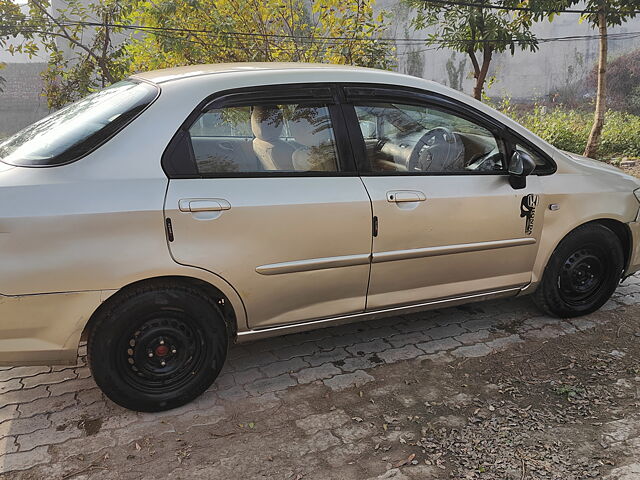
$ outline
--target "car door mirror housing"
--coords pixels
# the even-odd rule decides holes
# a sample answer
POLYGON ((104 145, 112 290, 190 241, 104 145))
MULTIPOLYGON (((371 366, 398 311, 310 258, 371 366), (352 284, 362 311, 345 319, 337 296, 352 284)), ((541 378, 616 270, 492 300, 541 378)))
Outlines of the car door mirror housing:
POLYGON ((511 186, 515 189, 521 189, 526 187, 526 177, 532 173, 535 170, 536 164, 533 158, 525 152, 515 150, 511 158, 508 167, 509 179, 511 186))

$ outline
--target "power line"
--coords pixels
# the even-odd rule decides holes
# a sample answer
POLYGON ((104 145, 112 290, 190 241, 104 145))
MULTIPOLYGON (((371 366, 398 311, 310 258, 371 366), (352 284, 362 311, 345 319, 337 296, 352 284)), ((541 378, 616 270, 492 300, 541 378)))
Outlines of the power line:
MULTIPOLYGON (((429 4, 436 4, 442 6, 458 6, 476 8, 482 8, 507 11, 520 11, 536 13, 557 13, 588 14, 596 14, 601 12, 599 10, 577 9, 538 9, 530 7, 518 6, 508 6, 477 2, 470 2, 458 0, 419 0, 424 3, 429 4)), ((635 10, 631 10, 624 13, 636 15, 636 14, 640 14, 640 11, 635 10)))
MULTIPOLYGON (((250 39, 256 38, 260 40, 268 39, 283 40, 289 39, 303 43, 312 43, 361 42, 369 42, 385 44, 392 43, 398 46, 424 45, 426 41, 441 44, 447 43, 444 38, 420 38, 366 37, 362 38, 352 37, 297 35, 282 33, 264 33, 233 31, 215 31, 203 29, 195 29, 171 27, 159 27, 139 25, 131 25, 119 23, 109 23, 78 21, 65 21, 59 23, 63 27, 101 27, 160 34, 165 33, 195 35, 203 35, 211 37, 250 39)), ((594 40, 602 37, 598 34, 538 38, 534 40, 538 43, 547 43, 559 41, 594 40)), ((640 32, 607 33, 607 38, 611 40, 621 40, 638 36, 640 32)), ((35 24, 35 28, 22 28, 22 33, 55 34, 55 31, 42 30, 46 25, 39 26, 35 24)), ((496 41, 492 39, 457 39, 457 41, 467 41, 471 43, 490 43, 496 41)), ((0 32, 4 29, 23 27, 19 24, 5 24, 0 26, 0 32)), ((513 44, 531 43, 531 41, 514 39, 513 44)), ((178 40, 187 40, 186 37, 169 37, 178 40)), ((432 2, 441 0, 424 0, 432 2)))

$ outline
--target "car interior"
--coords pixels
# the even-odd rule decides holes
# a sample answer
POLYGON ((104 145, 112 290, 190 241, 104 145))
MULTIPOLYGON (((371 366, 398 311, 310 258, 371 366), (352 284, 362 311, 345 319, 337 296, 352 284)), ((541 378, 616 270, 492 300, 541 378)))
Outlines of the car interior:
POLYGON ((376 172, 432 172, 499 171, 505 168, 501 145, 492 133, 480 126, 467 120, 445 112, 421 107, 388 103, 356 105, 356 112, 359 120, 372 170, 376 172))
MULTIPOLYGON (((224 108, 211 110, 202 114, 190 129, 193 150, 200 173, 283 171, 281 172, 333 172, 338 170, 335 141, 328 108, 324 106, 298 105, 262 105, 224 108)), ((422 172, 429 173, 483 171, 501 171, 505 169, 502 145, 490 131, 470 121, 446 112, 423 107, 390 103, 375 103, 354 106, 364 138, 372 172, 422 172)))
POLYGON ((323 106, 295 105, 272 105, 268 106, 236 107, 211 110, 201 115, 190 129, 191 138, 194 152, 200 173, 281 171, 290 172, 322 171, 329 172, 337 170, 337 158, 333 133, 328 108, 323 106))

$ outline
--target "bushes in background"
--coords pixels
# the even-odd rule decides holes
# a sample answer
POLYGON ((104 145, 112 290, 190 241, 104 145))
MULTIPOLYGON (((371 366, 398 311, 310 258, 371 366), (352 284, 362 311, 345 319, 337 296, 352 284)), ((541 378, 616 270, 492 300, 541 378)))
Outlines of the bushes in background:
MULTIPOLYGON (((622 55, 609 61, 607 68, 607 104, 611 109, 629 112, 636 114, 640 114, 640 49, 622 55)), ((597 83, 597 71, 598 67, 596 63, 587 77, 587 85, 591 90, 595 91, 597 83)))
MULTIPOLYGON (((563 107, 550 108, 537 106, 531 111, 524 112, 515 110, 508 105, 503 105, 500 109, 527 128, 558 148, 580 154, 584 152, 593 119, 593 113, 567 109, 563 107)), ((640 116, 616 111, 609 111, 606 116, 606 120, 598 155, 599 159, 607 159, 619 157, 640 157, 640 116)))

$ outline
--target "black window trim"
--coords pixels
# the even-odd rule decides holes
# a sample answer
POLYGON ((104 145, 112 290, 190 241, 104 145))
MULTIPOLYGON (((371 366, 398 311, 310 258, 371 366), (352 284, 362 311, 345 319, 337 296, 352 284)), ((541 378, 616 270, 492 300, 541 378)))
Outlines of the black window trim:
POLYGON ((358 121, 353 102, 372 101, 390 101, 398 103, 409 102, 413 105, 422 105, 440 110, 455 115, 473 122, 485 128, 498 137, 497 140, 502 143, 508 159, 512 153, 514 146, 514 139, 538 155, 549 165, 550 169, 532 173, 532 175, 545 176, 555 173, 557 169, 557 165, 553 159, 539 148, 508 127, 492 117, 464 103, 450 97, 434 92, 403 86, 376 84, 365 84, 341 83, 343 110, 354 148, 354 153, 361 176, 465 176, 472 175, 509 176, 508 172, 483 171, 451 172, 377 172, 371 171, 370 161, 367 159, 364 139, 358 121))
POLYGON ((244 87, 217 92, 203 99, 188 116, 174 135, 162 155, 161 166, 169 179, 253 178, 312 177, 350 177, 359 175, 355 162, 351 144, 340 103, 338 85, 333 82, 324 82, 320 83, 305 83, 269 85, 244 87), (252 105, 269 105, 275 102, 310 104, 326 104, 329 110, 336 146, 339 172, 310 171, 293 172, 289 171, 221 172, 203 174, 198 172, 188 131, 202 113, 213 109, 252 105), (187 136, 190 158, 177 159, 171 154, 178 149, 180 141, 184 141, 187 136))
POLYGON ((505 141, 507 149, 508 155, 511 156, 515 150, 515 145, 519 144, 540 157, 544 160, 547 166, 547 169, 539 171, 537 167, 531 175, 546 176, 554 174, 557 170, 557 164, 549 155, 540 148, 518 133, 509 128, 505 136, 505 141))

